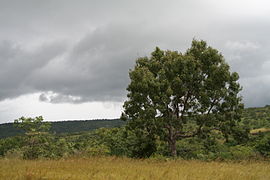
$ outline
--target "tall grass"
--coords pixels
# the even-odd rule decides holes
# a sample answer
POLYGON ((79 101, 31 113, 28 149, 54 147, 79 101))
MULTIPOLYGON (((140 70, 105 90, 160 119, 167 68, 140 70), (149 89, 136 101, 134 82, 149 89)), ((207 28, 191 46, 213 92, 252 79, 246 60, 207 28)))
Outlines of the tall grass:
POLYGON ((90 158, 73 158, 57 160, 34 160, 0 159, 0 179, 3 180, 80 180, 78 179, 87 180, 145 180, 149 179, 154 180, 175 180, 179 179, 184 180, 190 180, 194 179, 199 180, 235 180, 258 180, 256 179, 266 180, 270 179, 270 163, 268 162, 228 162, 209 162, 195 161, 173 160, 166 161, 146 159, 147 160, 138 160, 126 158, 106 157, 94 157, 90 158))

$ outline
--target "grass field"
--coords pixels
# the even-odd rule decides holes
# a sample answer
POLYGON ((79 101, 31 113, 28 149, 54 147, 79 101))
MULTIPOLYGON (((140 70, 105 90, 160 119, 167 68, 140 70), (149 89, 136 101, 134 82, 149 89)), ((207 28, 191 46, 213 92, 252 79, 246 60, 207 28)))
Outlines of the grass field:
POLYGON ((11 159, 0 159, 0 179, 3 180, 80 180, 78 179, 87 180, 138 180, 150 179, 153 180, 174 180, 178 179, 185 180, 222 180, 266 180, 270 179, 270 162, 212 162, 173 160, 166 161, 150 160, 138 160, 125 158, 105 157, 94 157, 85 159, 81 158, 74 158, 58 160, 37 160, 31 161, 11 159))

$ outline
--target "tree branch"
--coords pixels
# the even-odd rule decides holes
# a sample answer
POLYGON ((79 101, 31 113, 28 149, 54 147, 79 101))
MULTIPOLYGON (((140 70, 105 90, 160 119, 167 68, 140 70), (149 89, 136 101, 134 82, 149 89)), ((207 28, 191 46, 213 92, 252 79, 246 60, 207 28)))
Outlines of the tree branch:
POLYGON ((189 90, 187 93, 186 99, 185 99, 183 104, 183 108, 181 112, 181 120, 183 120, 184 115, 184 111, 186 111, 187 106, 187 102, 190 97, 190 93, 191 94, 189 90))

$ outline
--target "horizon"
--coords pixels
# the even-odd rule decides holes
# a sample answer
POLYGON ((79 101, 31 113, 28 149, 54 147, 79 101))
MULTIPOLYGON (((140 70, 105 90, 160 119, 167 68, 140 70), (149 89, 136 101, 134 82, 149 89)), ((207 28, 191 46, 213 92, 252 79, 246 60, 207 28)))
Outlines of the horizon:
MULTIPOLYGON (((43 122, 55 123, 60 122, 69 122, 84 121, 109 121, 118 120, 122 120, 119 118, 114 118, 112 119, 75 119, 71 120, 73 119, 68 120, 70 119, 64 120, 44 120, 43 122)), ((14 124, 14 122, 7 122, 3 123, 0 123, 0 125, 7 124, 14 124)))
MULTIPOLYGON (((117 117, 115 118, 107 118, 103 119, 105 118, 91 119, 66 119, 52 120, 44 119, 43 123, 44 122, 63 122, 78 121, 99 121, 106 120, 104 121, 109 120, 109 121, 112 120, 121 120, 119 116, 117 119, 117 117)), ((264 105, 266 106, 254 107, 244 107, 244 109, 255 108, 264 108, 270 106, 269 104, 264 105)), ((5 124, 12 124, 15 122, 7 122, 1 123, 0 121, 0 125, 5 124)), ((34 118, 33 116, 32 118, 34 118)))

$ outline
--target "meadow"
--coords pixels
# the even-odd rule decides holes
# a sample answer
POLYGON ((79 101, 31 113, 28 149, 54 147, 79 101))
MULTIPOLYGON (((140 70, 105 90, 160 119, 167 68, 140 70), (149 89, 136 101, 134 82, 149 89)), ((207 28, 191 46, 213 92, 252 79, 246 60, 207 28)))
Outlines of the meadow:
POLYGON ((0 159, 0 179, 3 180, 81 180, 123 180, 145 180, 149 179, 156 180, 174 180, 178 179, 185 180, 214 180, 212 179, 219 180, 266 180, 270 179, 270 163, 265 161, 253 161, 231 162, 218 162, 216 161, 206 162, 195 160, 167 160, 145 159, 117 158, 119 157, 91 157, 89 158, 71 158, 56 160, 30 160, 8 159, 0 159))

